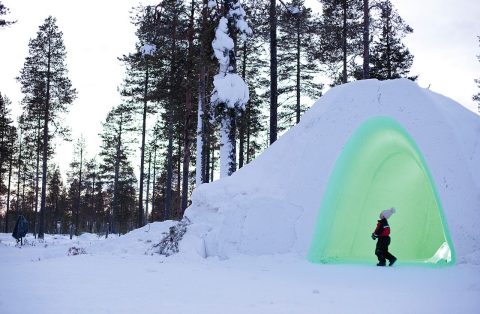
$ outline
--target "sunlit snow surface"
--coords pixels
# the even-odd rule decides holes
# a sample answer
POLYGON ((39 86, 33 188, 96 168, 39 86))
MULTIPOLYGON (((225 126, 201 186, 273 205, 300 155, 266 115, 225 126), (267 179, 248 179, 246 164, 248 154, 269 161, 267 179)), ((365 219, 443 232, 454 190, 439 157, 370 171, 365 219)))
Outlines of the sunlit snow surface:
POLYGON ((8 234, 0 234, 0 277, 2 281, 0 292, 0 314, 92 313, 199 313, 313 313, 384 313, 387 305, 389 313, 478 313, 480 309, 480 266, 467 264, 435 269, 420 267, 387 267, 344 265, 321 265, 309 263, 302 257, 290 254, 257 256, 238 255, 231 259, 205 258, 186 252, 166 258, 158 255, 145 254, 171 224, 167 222, 152 224, 123 236, 106 239, 88 234, 69 240, 68 236, 46 236, 44 243, 36 242, 30 233, 27 237, 28 244, 21 248, 15 247, 15 240, 8 234), (68 256, 68 249, 73 246, 85 248, 85 255, 68 256))
MULTIPOLYGON (((71 240, 66 236, 47 236, 44 243, 35 242, 29 233, 25 247, 15 247, 15 240, 8 234, 0 234, 0 314, 31 313, 150 313, 371 313, 480 313, 480 118, 449 99, 421 88, 406 80, 383 82, 368 80, 339 86, 329 91, 303 116, 300 123, 285 134, 261 155, 230 177, 196 188, 186 214, 192 223, 180 245, 180 253, 168 258, 152 253, 152 245, 158 242, 174 222, 154 223, 123 236, 106 239, 88 234, 71 240), (434 268, 399 264, 392 267, 377 267, 373 264, 326 265, 309 263, 306 258, 322 196, 335 163, 345 144, 358 126, 371 117, 379 115, 392 117, 412 136, 421 151, 430 170, 442 204, 457 256, 456 263, 449 267, 434 268), (83 249, 87 254, 67 256, 71 247, 83 249)), ((394 227, 394 215, 391 220, 393 241, 402 234, 394 227)))

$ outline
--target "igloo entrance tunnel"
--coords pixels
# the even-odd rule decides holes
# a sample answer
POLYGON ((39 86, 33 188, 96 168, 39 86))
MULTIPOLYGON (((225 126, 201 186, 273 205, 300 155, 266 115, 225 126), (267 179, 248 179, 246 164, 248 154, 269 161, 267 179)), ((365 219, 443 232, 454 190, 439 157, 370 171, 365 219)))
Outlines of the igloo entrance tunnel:
POLYGON ((380 211, 394 206, 398 210, 389 220, 392 231, 392 242, 389 249, 401 261, 409 263, 425 263, 431 265, 454 263, 455 255, 440 201, 427 166, 417 146, 410 136, 394 119, 387 117, 375 117, 365 121, 351 137, 336 163, 321 203, 313 240, 309 252, 309 259, 313 262, 329 263, 356 262, 373 262, 376 258, 374 254, 375 243, 369 236, 373 230, 380 211))

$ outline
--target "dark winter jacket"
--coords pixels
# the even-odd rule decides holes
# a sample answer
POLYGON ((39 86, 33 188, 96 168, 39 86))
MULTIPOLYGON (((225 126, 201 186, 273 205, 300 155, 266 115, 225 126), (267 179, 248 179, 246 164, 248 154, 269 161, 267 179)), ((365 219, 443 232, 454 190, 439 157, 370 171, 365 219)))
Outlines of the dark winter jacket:
POLYGON ((13 231, 12 235, 17 241, 25 236, 28 232, 28 222, 26 219, 23 215, 19 215, 13 231))
POLYGON ((390 228, 387 219, 383 218, 384 219, 378 220, 376 228, 373 234, 376 237, 385 237, 389 236, 390 232, 390 228))

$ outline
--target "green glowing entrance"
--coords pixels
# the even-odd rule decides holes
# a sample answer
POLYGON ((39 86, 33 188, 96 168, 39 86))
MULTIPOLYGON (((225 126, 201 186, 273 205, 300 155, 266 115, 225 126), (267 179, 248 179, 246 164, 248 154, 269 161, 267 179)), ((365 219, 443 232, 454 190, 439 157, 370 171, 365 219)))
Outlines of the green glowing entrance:
POLYGON ((321 263, 348 263, 375 262, 375 242, 369 237, 374 230, 380 211, 394 206, 398 211, 389 219, 392 241, 389 249, 402 263, 423 263, 433 265, 449 264, 455 261, 454 251, 439 199, 425 162, 418 148, 407 132, 393 119, 386 117, 377 117, 366 121, 349 140, 337 161, 321 203, 315 231, 308 257, 309 261, 321 263))

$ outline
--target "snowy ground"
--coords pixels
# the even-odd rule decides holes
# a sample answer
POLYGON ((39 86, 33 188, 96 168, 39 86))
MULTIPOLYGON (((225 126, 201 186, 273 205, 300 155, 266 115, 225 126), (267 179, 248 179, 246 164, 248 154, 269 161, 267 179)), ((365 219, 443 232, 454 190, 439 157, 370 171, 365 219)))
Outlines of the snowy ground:
POLYGON ((381 268, 370 265, 323 265, 311 264, 303 258, 291 255, 237 256, 223 261, 213 257, 205 259, 191 254, 179 254, 167 258, 157 255, 145 254, 169 227, 170 223, 155 223, 121 237, 105 239, 88 234, 70 240, 67 236, 46 236, 44 243, 35 242, 31 235, 27 236, 28 244, 20 248, 15 246, 15 240, 8 234, 0 234, 0 314, 28 313, 194 313, 439 313, 480 313, 480 265, 465 264, 441 268, 416 267, 399 265, 389 268, 381 268), (68 257, 68 249, 73 246, 84 249, 87 253, 68 257))

